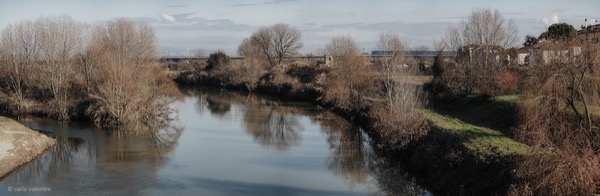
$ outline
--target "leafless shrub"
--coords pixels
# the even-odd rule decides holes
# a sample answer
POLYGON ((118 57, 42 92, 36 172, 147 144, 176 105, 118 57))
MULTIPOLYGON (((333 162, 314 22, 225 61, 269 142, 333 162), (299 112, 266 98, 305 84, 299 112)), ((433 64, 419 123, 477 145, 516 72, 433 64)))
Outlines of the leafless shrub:
POLYGON ((397 35, 389 34, 382 34, 377 45, 378 50, 391 51, 392 55, 387 58, 383 58, 378 61, 376 66, 379 73, 379 81, 381 81, 382 89, 379 97, 384 101, 383 104, 375 105, 372 109, 371 115, 377 120, 374 125, 384 139, 382 145, 388 148, 400 148, 424 135, 428 132, 428 122, 416 109, 422 106, 423 94, 421 86, 410 83, 410 76, 414 76, 416 73, 405 66, 407 62, 403 54, 405 46, 401 41, 397 35))
POLYGON ((260 63, 260 60, 255 59, 247 59, 243 62, 239 62, 235 61, 223 66, 218 67, 213 73, 216 77, 225 79, 227 83, 228 82, 234 85, 242 85, 246 87, 246 89, 251 91, 255 89, 259 83, 261 79, 267 72, 263 65, 260 63))
POLYGON ((95 30, 95 35, 91 47, 99 47, 100 65, 97 82, 89 95, 94 101, 87 113, 93 117, 95 123, 102 126, 121 125, 129 125, 141 122, 148 123, 167 120, 170 109, 168 105, 173 100, 170 89, 175 87, 169 79, 165 76, 157 63, 156 39, 151 27, 142 23, 138 23, 124 19, 117 19, 95 30))
POLYGON ((354 109, 359 110, 363 109, 368 105, 367 98, 375 95, 378 88, 376 82, 377 73, 365 57, 360 56, 360 51, 356 45, 352 38, 343 36, 338 37, 334 37, 329 44, 326 45, 325 52, 327 54, 333 55, 335 59, 334 64, 330 72, 326 76, 322 77, 320 82, 322 86, 321 91, 323 95, 321 99, 334 104, 340 108, 349 110, 354 109))

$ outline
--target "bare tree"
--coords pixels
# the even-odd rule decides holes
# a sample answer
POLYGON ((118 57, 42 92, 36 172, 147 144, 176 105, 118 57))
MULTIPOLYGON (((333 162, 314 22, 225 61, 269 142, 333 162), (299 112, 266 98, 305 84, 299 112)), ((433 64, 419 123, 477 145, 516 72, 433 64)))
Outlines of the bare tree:
POLYGON ((377 61, 377 66, 382 86, 381 97, 385 102, 380 106, 372 108, 371 115, 375 117, 377 121, 374 125, 382 135, 386 137, 385 144, 392 148, 401 147, 427 133, 427 124, 425 118, 416 109, 422 106, 420 101, 422 97, 421 87, 412 83, 411 78, 415 73, 406 66, 407 60, 404 56, 405 46, 397 35, 386 33, 381 35, 377 45, 377 50, 391 51, 391 56, 382 58, 377 61))
POLYGON ((457 26, 450 26, 444 40, 453 50, 458 50, 460 47, 472 44, 479 45, 485 47, 497 46, 507 48, 516 44, 518 40, 518 31, 513 20, 506 20, 498 10, 482 9, 480 10, 474 10, 468 18, 464 20, 457 26))
POLYGON ((331 39, 331 41, 326 45, 324 50, 323 53, 327 55, 338 56, 355 56, 360 54, 360 51, 358 47, 352 38, 348 36, 339 36, 331 39))
POLYGON ((171 109, 167 106, 173 99, 169 96, 170 90, 174 88, 157 63, 158 54, 156 46, 156 38, 150 25, 121 18, 109 22, 105 25, 97 28, 90 47, 97 48, 99 71, 102 77, 97 80, 91 95, 95 102, 87 111, 97 123, 105 126, 118 125, 130 125, 142 122, 148 123, 159 122, 167 119, 171 109))
POLYGON ((408 74, 407 69, 403 67, 404 61, 404 54, 405 47, 404 45, 398 36, 390 33, 385 33, 380 35, 380 39, 377 43, 377 49, 381 51, 387 51, 391 52, 391 57, 385 57, 379 60, 376 66, 379 72, 380 78, 382 82, 384 90, 384 98, 387 102, 387 105, 391 108, 395 108, 397 103, 399 103, 397 99, 400 93, 406 94, 403 92, 397 92, 401 89, 398 89, 399 85, 397 80, 405 78, 408 74))
POLYGON ((279 23, 270 27, 272 32, 274 47, 273 45, 274 53, 280 65, 284 57, 295 55, 297 54, 299 49, 303 46, 301 39, 302 35, 298 29, 287 24, 279 23))
POLYGON ((333 55, 335 59, 332 69, 328 75, 320 81, 323 87, 322 89, 323 95, 322 99, 335 104, 340 108, 349 110, 353 109, 360 110, 367 106, 367 100, 370 96, 374 96, 377 89, 378 89, 375 78, 377 73, 369 63, 367 59, 360 55, 360 51, 353 39, 346 36, 333 37, 325 48, 325 54, 333 55))
POLYGON ((98 70, 100 66, 101 62, 101 58, 102 44, 93 42, 99 42, 100 38, 99 30, 92 28, 85 28, 86 32, 84 34, 84 43, 85 44, 83 51, 79 56, 78 61, 76 65, 78 72, 81 73, 84 79, 86 93, 90 93, 97 80, 101 78, 101 76, 97 75, 100 72, 98 70))
POLYGON ((15 25, 8 25, 2 32, 0 43, 0 54, 3 60, 2 69, 4 88, 8 89, 10 98, 13 99, 8 103, 12 110, 21 110, 24 106, 25 96, 24 91, 30 80, 30 75, 28 73, 33 65, 39 58, 40 51, 39 46, 40 41, 39 36, 34 27, 36 25, 34 21, 23 21, 15 25))
POLYGON ((238 48, 238 54, 246 57, 253 56, 262 56, 268 60, 270 65, 273 66, 282 62, 283 58, 297 54, 299 49, 303 46, 301 39, 301 33, 297 28, 290 26, 287 24, 279 23, 272 26, 263 27, 253 34, 248 39, 244 39, 238 48))
POLYGON ((474 10, 468 18, 457 25, 449 27, 444 37, 444 42, 451 50, 458 51, 457 62, 460 66, 452 73, 447 74, 453 74, 452 80, 459 84, 458 87, 463 88, 459 91, 465 91, 469 93, 475 91, 478 93, 491 94, 494 92, 495 86, 494 76, 498 70, 498 66, 507 58, 504 51, 507 48, 515 45, 518 40, 517 36, 518 32, 513 20, 507 20, 502 16, 498 10, 483 9, 479 10, 474 10))
POLYGON ((74 73, 72 68, 74 63, 74 59, 77 54, 81 53, 82 40, 81 27, 74 22, 69 16, 61 16, 59 17, 41 18, 36 21, 36 27, 40 37, 40 41, 41 59, 44 64, 37 64, 36 68, 40 71, 40 86, 50 90, 52 99, 51 107, 55 108, 52 113, 60 120, 64 120, 68 119, 69 99, 69 89, 73 79, 74 73))

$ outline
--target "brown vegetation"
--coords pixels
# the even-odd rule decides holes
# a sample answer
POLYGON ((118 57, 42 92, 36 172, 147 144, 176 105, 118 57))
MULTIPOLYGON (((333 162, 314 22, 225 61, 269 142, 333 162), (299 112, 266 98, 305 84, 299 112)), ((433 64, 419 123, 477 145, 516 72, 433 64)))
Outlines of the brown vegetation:
POLYGON ((510 53, 505 49, 515 44, 518 40, 516 26, 512 20, 507 20, 502 16, 498 10, 483 9, 473 11, 469 17, 457 26, 450 26, 444 38, 444 42, 448 48, 454 51, 458 51, 458 55, 456 59, 456 66, 448 67, 444 73, 448 76, 444 82, 448 83, 447 88, 454 93, 478 93, 492 95, 498 94, 497 82, 495 77, 499 71, 499 66, 508 63, 504 61, 510 53))
MULTIPOLYGON (((570 56, 568 60, 560 59, 555 59, 547 65, 540 65, 541 69, 534 69, 529 72, 530 76, 520 102, 520 110, 522 121, 518 134, 518 139, 533 147, 532 152, 518 169, 517 174, 523 178, 523 183, 517 189, 529 189, 537 194, 552 195, 589 195, 600 191, 600 133, 598 127, 600 118, 593 108, 600 106, 600 82, 597 70, 600 63, 600 55, 597 45, 583 43, 580 55, 570 56)), ((560 45, 569 46, 569 42, 560 45)), ((562 50, 562 48, 555 48, 555 50, 562 50)))
POLYGON ((382 89, 379 93, 379 96, 384 102, 373 107, 371 113, 374 117, 375 121, 374 126, 385 140, 382 144, 391 149, 396 148, 401 148, 410 143, 427 134, 429 130, 429 123, 417 109, 423 107, 424 94, 421 90, 421 86, 410 83, 410 76, 417 75, 417 70, 406 68, 407 60, 403 55, 405 47, 397 35, 387 33, 381 35, 377 47, 379 51, 392 51, 392 55, 388 58, 381 59, 374 64, 378 71, 379 79, 382 89))
POLYGON ((376 90, 379 88, 376 82, 376 72, 372 65, 368 62, 368 59, 360 55, 360 50, 352 38, 344 35, 339 37, 335 37, 326 45, 325 50, 326 54, 334 56, 334 62, 328 74, 320 77, 318 82, 321 86, 322 100, 326 102, 333 103, 335 106, 345 110, 355 110, 360 111, 366 108, 369 104, 367 98, 375 94, 376 90))
POLYGON ((91 119, 97 126, 111 126, 158 122, 167 119, 170 112, 168 105, 172 100, 172 95, 177 95, 173 82, 166 77, 157 62, 156 39, 152 29, 148 25, 123 19, 117 19, 97 27, 89 34, 83 34, 85 28, 66 16, 61 17, 41 18, 34 21, 26 21, 6 27, 1 34, 0 49, 2 73, 1 92, 7 96, 4 104, 11 113, 43 114, 61 120, 67 120, 74 117, 91 119))

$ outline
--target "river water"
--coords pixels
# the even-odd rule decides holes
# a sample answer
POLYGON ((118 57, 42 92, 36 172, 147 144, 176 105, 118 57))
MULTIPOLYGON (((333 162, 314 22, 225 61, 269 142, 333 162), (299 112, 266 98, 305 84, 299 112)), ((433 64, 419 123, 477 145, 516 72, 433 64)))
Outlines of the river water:
POLYGON ((173 106, 177 112, 170 125, 158 128, 123 131, 95 129, 88 125, 72 124, 66 125, 50 121, 38 120, 20 121, 25 125, 57 138, 57 145, 41 157, 12 173, 0 181, 0 195, 12 194, 27 195, 430 195, 417 182, 400 167, 375 154, 372 149, 367 135, 346 121, 316 106, 305 103, 278 101, 264 97, 216 89, 198 89, 187 91, 184 99, 173 106))

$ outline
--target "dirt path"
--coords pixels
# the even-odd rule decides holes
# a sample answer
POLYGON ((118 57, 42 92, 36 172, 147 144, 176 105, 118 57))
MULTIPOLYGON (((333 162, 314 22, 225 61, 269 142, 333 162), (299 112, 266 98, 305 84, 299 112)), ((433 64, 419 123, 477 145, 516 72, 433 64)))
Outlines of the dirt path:
POLYGON ((22 165, 31 161, 50 147, 55 144, 54 140, 38 132, 32 130, 11 119, 0 116, 0 179, 13 170, 21 165, 22 165))

